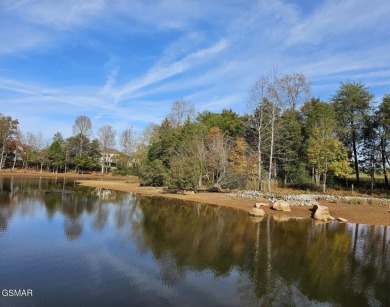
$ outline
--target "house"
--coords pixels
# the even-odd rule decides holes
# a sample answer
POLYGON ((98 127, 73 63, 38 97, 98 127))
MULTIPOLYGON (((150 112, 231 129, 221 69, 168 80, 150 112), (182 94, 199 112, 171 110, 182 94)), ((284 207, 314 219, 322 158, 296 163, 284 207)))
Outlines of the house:
POLYGON ((108 167, 116 166, 116 160, 118 157, 120 153, 118 150, 109 148, 108 149, 101 151, 101 155, 100 162, 108 167))

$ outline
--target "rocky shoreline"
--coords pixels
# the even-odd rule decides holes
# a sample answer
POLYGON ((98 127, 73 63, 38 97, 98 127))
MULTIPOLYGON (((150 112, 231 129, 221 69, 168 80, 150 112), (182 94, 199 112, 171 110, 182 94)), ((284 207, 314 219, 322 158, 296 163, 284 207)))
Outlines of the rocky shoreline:
POLYGON ((318 205, 318 201, 324 200, 333 203, 361 204, 377 204, 390 205, 390 199, 382 198, 365 197, 357 196, 342 196, 322 194, 290 194, 280 195, 273 193, 264 193, 259 191, 251 190, 244 190, 227 194, 234 197, 249 198, 263 198, 273 203, 277 201, 284 201, 288 202, 291 206, 309 206, 318 205))

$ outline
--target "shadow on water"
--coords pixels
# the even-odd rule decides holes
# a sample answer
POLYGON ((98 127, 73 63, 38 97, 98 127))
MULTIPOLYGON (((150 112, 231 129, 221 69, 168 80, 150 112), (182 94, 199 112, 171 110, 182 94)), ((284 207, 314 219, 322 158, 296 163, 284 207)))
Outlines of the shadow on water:
MULTIPOLYGON (((34 242, 31 248, 36 255, 46 248, 53 255, 60 255, 62 269, 52 276, 57 282, 67 284, 66 293, 74 293, 63 300, 63 304, 73 303, 97 305, 118 304, 131 300, 136 305, 158 306, 162 303, 169 305, 212 305, 216 306, 259 305, 269 306, 292 305, 306 306, 318 304, 350 306, 390 306, 390 236, 388 227, 336 223, 338 222, 315 224, 312 220, 293 219, 281 216, 258 218, 252 218, 242 211, 200 204, 190 204, 183 201, 140 197, 121 192, 77 186, 74 182, 61 179, 0 178, 0 273, 13 272, 13 284, 18 284, 25 274, 21 268, 26 264, 15 262, 13 257, 24 259, 23 251, 13 250, 11 242, 6 237, 30 231, 17 221, 25 221, 26 217, 40 221, 36 229, 46 227, 35 237, 25 235, 26 239, 34 242), (78 288, 86 284, 94 284, 94 294, 75 295, 78 288), (62 226, 62 233, 53 238, 50 246, 41 246, 58 228, 62 226), (120 291, 125 283, 130 282, 132 290, 120 291), (158 280, 146 282, 152 276, 158 280), (13 268, 7 267, 6 263, 13 263, 13 268), (93 268, 93 274, 89 273, 87 268, 93 268), (17 233, 14 225, 21 227, 17 233), (43 231, 50 228, 51 234, 43 231)), ((37 304, 53 303, 61 295, 55 291, 45 298, 35 297, 37 304)), ((45 284, 41 279, 46 277, 31 273, 30 282, 36 284, 45 284)), ((43 271, 53 258, 43 262, 36 261, 35 266, 43 271)), ((19 244, 31 244, 23 241, 24 236, 18 236, 19 244)))

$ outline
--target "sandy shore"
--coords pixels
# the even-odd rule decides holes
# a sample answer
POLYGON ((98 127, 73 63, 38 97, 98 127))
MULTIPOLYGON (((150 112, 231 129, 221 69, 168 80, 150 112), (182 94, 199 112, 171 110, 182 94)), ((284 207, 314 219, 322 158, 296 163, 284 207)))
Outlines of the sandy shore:
MULTIPOLYGON (((108 181, 110 180, 80 180, 79 183, 85 186, 105 188, 134 193, 141 195, 153 197, 161 197, 184 200, 192 202, 208 204, 229 207, 244 210, 248 210, 252 208, 255 202, 266 201, 260 198, 254 199, 236 197, 221 193, 199 193, 187 195, 171 194, 165 193, 162 188, 145 187, 141 187, 136 183, 129 183, 124 180, 108 181)), ((328 206, 330 210, 331 215, 335 217, 342 217, 353 223, 375 225, 379 225, 390 226, 390 205, 378 204, 368 205, 356 205, 340 203, 331 203, 324 201, 320 201, 320 204, 328 206)), ((265 208, 265 213, 277 215, 281 218, 288 216, 301 217, 310 218, 310 207, 304 206, 291 206, 292 212, 278 212, 266 207, 265 208)))

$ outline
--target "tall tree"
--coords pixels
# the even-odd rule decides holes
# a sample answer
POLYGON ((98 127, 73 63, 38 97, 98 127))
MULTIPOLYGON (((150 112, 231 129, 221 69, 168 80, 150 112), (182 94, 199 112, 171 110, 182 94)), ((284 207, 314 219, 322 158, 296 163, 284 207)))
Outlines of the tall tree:
MULTIPOLYGON (((286 162, 298 161, 296 153, 296 144, 300 144, 301 132, 299 118, 295 109, 300 104, 304 103, 310 96, 310 84, 302 73, 287 74, 280 77, 275 69, 270 76, 261 76, 255 84, 250 93, 251 108, 253 113, 251 119, 251 125, 256 132, 258 165, 259 189, 262 189, 262 174, 265 149, 267 147, 268 163, 267 189, 271 193, 271 181, 272 177, 276 172, 276 156, 287 166, 286 162), (280 116, 281 112, 285 114, 284 118, 286 126, 284 131, 279 131, 283 124, 283 120, 280 116), (280 159, 282 153, 284 159, 280 159), (268 142, 264 142, 266 138, 268 142)), ((289 168, 284 167, 285 171, 289 168)))
POLYGON ((73 133, 79 140, 79 153, 77 154, 81 155, 84 151, 84 147, 83 146, 85 143, 85 139, 89 137, 91 133, 92 129, 92 122, 87 116, 81 115, 77 117, 73 126, 73 133))
POLYGON ((54 172, 58 173, 57 172, 61 169, 64 168, 66 160, 65 143, 65 141, 60 132, 58 132, 54 135, 53 140, 49 148, 49 160, 54 172))
POLYGON ((363 83, 353 82, 341 82, 340 87, 332 99, 340 127, 341 136, 343 141, 349 148, 353 156, 356 180, 359 183, 359 170, 358 149, 359 145, 362 140, 362 128, 364 124, 364 117, 369 113, 374 96, 369 91, 363 83))
POLYGON ((0 113, 0 142, 1 150, 0 165, 0 169, 2 169, 5 161, 5 157, 7 146, 7 144, 11 137, 16 133, 18 124, 18 120, 13 119, 9 116, 5 116, 0 113))
POLYGON ((302 161, 304 156, 303 149, 303 139, 302 130, 303 130, 300 113, 294 109, 286 109, 280 117, 280 123, 279 138, 282 140, 277 144, 276 149, 277 154, 280 165, 280 170, 282 174, 284 183, 286 185, 288 181, 295 181, 297 176, 300 172, 302 167, 302 161))
POLYGON ((380 142, 380 151, 384 180, 386 188, 389 188, 389 182, 387 172, 387 165, 389 165, 389 151, 390 129, 390 95, 385 95, 382 100, 377 112, 376 111, 376 115, 378 122, 378 130, 380 142))
MULTIPOLYGON (((329 138, 334 136, 336 131, 337 125, 336 117, 333 105, 329 103, 324 102, 318 99, 314 98, 304 104, 301 109, 301 113, 303 118, 304 130, 304 136, 306 140, 306 152, 309 145, 307 144, 309 139, 312 139, 312 145, 315 140, 319 141, 318 140, 318 135, 329 138), (317 136, 314 137, 315 133, 317 136)), ((311 174, 314 182, 318 185, 320 184, 320 173, 314 165, 309 163, 312 168, 311 174)))
MULTIPOLYGON (((280 133, 276 133, 277 129, 280 129, 282 122, 279 113, 287 110, 295 116, 289 116, 289 121, 288 125, 292 127, 299 126, 299 122, 293 122, 298 120, 298 117, 294 115, 296 106, 306 101, 310 96, 310 83, 306 81, 305 75, 297 73, 290 75, 285 75, 280 78, 274 69, 273 75, 268 78, 267 94, 270 111, 270 144, 269 157, 268 180, 268 191, 271 192, 271 184, 272 172, 276 173, 275 161, 275 151, 278 140, 280 145, 283 141, 285 144, 284 152, 294 152, 295 149, 293 139, 297 136, 293 133, 290 137, 291 132, 285 133, 290 140, 288 143, 282 138, 284 136, 280 133)), ((287 161, 289 157, 284 156, 284 160, 287 161)))
POLYGON ((350 173, 349 163, 347 153, 347 148, 340 142, 335 133, 337 125, 334 108, 332 104, 320 101, 319 99, 313 99, 305 103, 302 109, 305 127, 305 131, 308 138, 306 150, 309 164, 312 168, 312 176, 318 186, 322 175, 323 192, 325 193, 326 189, 327 177, 328 171, 332 171, 337 176, 343 177, 350 173))
POLYGON ((264 149, 263 145, 265 138, 265 128, 267 123, 265 121, 265 108, 264 103, 267 98, 267 88, 268 80, 266 76, 261 76, 255 83, 253 87, 250 92, 249 105, 251 109, 253 114, 249 118, 249 128, 254 131, 254 136, 257 155, 257 166, 258 188, 261 192, 263 189, 263 179, 262 181, 263 171, 264 149))
POLYGON ((101 163, 102 167, 101 172, 104 173, 105 167, 107 172, 107 163, 109 162, 107 159, 108 155, 107 150, 111 147, 115 146, 115 132, 111 125, 104 125, 103 126, 99 128, 98 134, 100 147, 102 156, 101 163))
POLYGON ((43 170, 43 165, 47 162, 49 154, 47 141, 44 138, 44 136, 42 132, 38 132, 36 135, 35 150, 36 155, 36 159, 40 166, 40 172, 44 171, 43 170))

